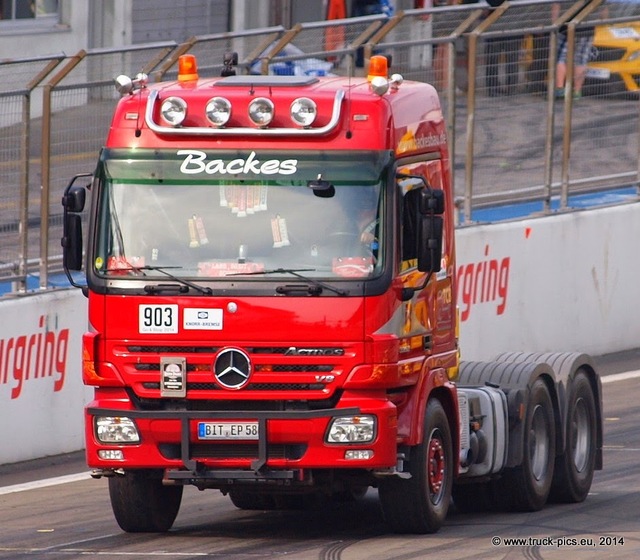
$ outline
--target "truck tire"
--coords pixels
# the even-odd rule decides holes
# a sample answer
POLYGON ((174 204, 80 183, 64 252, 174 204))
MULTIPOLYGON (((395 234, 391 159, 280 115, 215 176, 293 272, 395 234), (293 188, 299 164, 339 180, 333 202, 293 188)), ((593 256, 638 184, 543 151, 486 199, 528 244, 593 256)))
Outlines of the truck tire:
POLYGON ((184 486, 163 486, 160 472, 149 470, 140 471, 127 471, 124 476, 117 476, 109 478, 109 491, 113 512, 117 522, 123 531, 134 533, 143 532, 166 532, 171 528, 179 510, 184 486))
POLYGON ((523 461, 521 465, 505 473, 505 481, 512 500, 512 508, 517 511, 537 511, 544 506, 549 496, 554 470, 556 439, 554 416, 554 411, 548 388, 542 379, 537 379, 532 385, 525 419, 523 449, 523 461))
POLYGON ((379 495, 383 513, 387 523, 394 532, 422 534, 437 532, 444 522, 450 505, 453 480, 453 457, 451 433, 447 415, 439 400, 433 398, 428 401, 424 423, 424 437, 422 442, 411 449, 408 464, 409 479, 390 478, 381 480, 379 488, 379 495))
POLYGON ((551 492, 551 499, 561 502, 574 503, 584 501, 588 494, 592 483, 595 468, 596 454, 597 422, 596 402, 591 385, 586 375, 579 371, 576 375, 571 386, 567 410, 566 443, 564 453, 556 457, 555 472, 551 492))

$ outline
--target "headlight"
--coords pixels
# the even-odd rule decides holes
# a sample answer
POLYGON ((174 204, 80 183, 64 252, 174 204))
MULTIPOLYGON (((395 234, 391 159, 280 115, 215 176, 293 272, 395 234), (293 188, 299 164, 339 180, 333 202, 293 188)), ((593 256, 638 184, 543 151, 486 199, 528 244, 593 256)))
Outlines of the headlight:
POLYGON ((220 97, 215 97, 208 102, 205 110, 207 119, 216 127, 222 127, 229 121, 231 114, 231 103, 226 98, 220 97))
POLYGON ((257 98, 250 102, 248 112, 249 110, 249 116, 252 122, 258 126, 263 127, 267 126, 272 120, 274 116, 274 105, 268 98, 257 98))
POLYGON ((632 52, 627 59, 628 62, 635 61, 639 59, 640 57, 640 50, 632 52))
POLYGON ((103 443, 136 443, 140 441, 139 433, 135 424, 129 417, 95 417, 95 433, 98 440, 103 443))
POLYGON ((187 111, 187 105, 185 101, 178 97, 170 97, 162 102, 160 111, 163 118, 169 125, 176 127, 182 123, 186 117, 187 111))
POLYGON ((293 101, 290 108, 291 119, 300 126, 307 127, 313 123, 317 114, 317 107, 314 101, 308 98, 298 98, 293 101))
POLYGON ((326 437, 327 443, 341 443, 345 444, 370 442, 374 440, 376 429, 376 420, 374 416, 368 415, 359 416, 337 417, 333 419, 326 437))

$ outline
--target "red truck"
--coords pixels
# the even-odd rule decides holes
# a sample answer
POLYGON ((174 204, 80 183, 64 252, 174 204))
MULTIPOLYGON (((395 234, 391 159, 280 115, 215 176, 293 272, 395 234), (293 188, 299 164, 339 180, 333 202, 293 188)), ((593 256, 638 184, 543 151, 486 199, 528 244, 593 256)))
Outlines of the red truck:
POLYGON ((176 80, 150 84, 143 74, 115 80, 122 95, 90 185, 76 176, 65 189, 63 246, 66 275, 88 298, 89 329, 83 338, 83 381, 96 389, 85 411, 87 462, 95 478, 108 477, 111 502, 118 525, 128 532, 167 532, 177 516, 184 486, 219 490, 241 509, 311 508, 322 500, 354 499, 375 487, 387 525, 395 532, 430 533, 439 530, 453 501, 458 509, 538 510, 549 500, 583 501, 602 462, 601 386, 592 358, 581 353, 504 354, 487 363, 459 361, 454 208, 446 130, 438 95, 432 86, 388 75, 386 57, 373 56, 366 77, 236 75, 229 53, 220 77, 200 79, 194 55, 181 56, 176 80))

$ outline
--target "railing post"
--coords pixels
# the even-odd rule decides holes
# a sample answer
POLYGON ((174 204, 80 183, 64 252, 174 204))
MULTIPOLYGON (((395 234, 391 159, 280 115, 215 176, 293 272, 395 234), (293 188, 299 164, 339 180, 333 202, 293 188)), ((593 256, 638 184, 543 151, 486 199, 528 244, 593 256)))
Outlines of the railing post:
MULTIPOLYGON (((469 35, 469 59, 468 63, 469 85, 467 99, 467 122, 466 133, 467 137, 465 167, 465 179, 464 222, 468 224, 471 220, 473 188, 474 148, 476 91, 475 87, 477 70, 478 46, 478 41, 481 34, 495 22, 509 8, 508 2, 496 8, 483 20, 479 24, 469 35)), ((476 11, 469 17, 477 18, 481 16, 482 11, 476 11)))
POLYGON ((52 116, 51 95, 55 86, 77 66, 86 55, 86 51, 82 50, 73 57, 69 61, 43 88, 42 142, 41 174, 42 178, 40 205, 40 233, 39 286, 42 290, 47 287, 48 283, 49 234, 50 202, 51 156, 51 120, 52 116))
POLYGON ((578 7, 578 12, 574 11, 575 5, 572 9, 572 14, 577 13, 574 19, 568 22, 567 27, 567 48, 566 65, 567 69, 566 74, 564 94, 564 111, 563 146, 561 180, 560 209, 566 209, 568 206, 568 200, 570 176, 570 154, 572 130, 573 88, 573 84, 575 72, 576 32, 576 27, 601 5, 603 0, 594 0, 591 2, 586 2, 578 7))

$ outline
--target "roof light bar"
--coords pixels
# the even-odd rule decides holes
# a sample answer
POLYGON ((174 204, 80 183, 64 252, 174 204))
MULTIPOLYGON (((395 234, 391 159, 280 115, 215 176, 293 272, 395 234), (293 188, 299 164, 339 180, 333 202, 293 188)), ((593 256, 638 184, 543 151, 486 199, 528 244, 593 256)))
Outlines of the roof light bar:
POLYGON ((245 127, 213 128, 209 126, 199 126, 175 128, 174 126, 164 126, 154 121, 155 108, 159 95, 158 90, 150 89, 145 112, 145 121, 150 130, 158 134, 198 136, 293 136, 302 137, 323 136, 333 131, 339 123, 342 105, 345 95, 345 90, 338 90, 335 95, 333 103, 332 115, 328 123, 320 127, 314 128, 281 127, 275 128, 249 128, 245 127))

